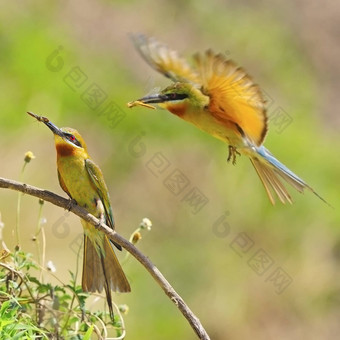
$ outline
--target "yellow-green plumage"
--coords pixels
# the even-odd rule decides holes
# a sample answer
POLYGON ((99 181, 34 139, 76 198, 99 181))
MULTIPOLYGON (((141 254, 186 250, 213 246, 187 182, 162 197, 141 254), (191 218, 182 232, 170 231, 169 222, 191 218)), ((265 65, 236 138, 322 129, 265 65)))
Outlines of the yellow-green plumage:
MULTIPOLYGON (((104 181, 103 175, 99 167, 93 162, 88 154, 86 144, 80 135, 76 130, 69 128, 63 128, 59 129, 47 120, 45 123, 54 133, 57 156, 57 166, 59 183, 64 191, 81 206, 87 209, 87 211, 101 220, 114 230, 114 221, 107 187, 104 181)), ((82 285, 83 290, 92 292, 105 290, 111 316, 113 316, 113 311, 111 295, 111 290, 119 292, 130 292, 130 286, 114 252, 112 243, 103 233, 95 229, 95 227, 81 219, 84 230, 84 251, 82 285)), ((117 249, 122 249, 117 244, 117 249)))

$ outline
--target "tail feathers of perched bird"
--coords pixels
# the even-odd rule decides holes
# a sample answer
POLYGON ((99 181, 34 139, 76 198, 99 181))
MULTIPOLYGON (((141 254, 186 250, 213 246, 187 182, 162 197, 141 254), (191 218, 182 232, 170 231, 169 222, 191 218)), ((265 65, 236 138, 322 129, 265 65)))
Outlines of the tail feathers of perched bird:
POLYGON ((270 200, 272 204, 275 204, 275 199, 272 192, 274 192, 282 203, 286 203, 287 202, 292 203, 292 199, 287 190, 282 182, 282 179, 288 183, 301 193, 306 189, 310 190, 312 192, 320 199, 330 206, 328 202, 324 199, 305 182, 274 157, 264 146, 257 147, 253 146, 252 148, 253 152, 249 156, 254 167, 264 186, 270 200))
POLYGON ((114 315, 113 310, 111 291, 122 292, 129 292, 130 288, 129 284, 114 252, 113 246, 108 238, 104 235, 103 242, 103 249, 100 249, 94 245, 88 236, 84 235, 84 257, 83 266, 82 287, 84 291, 93 292, 102 292, 104 287, 111 317, 112 319, 114 315))

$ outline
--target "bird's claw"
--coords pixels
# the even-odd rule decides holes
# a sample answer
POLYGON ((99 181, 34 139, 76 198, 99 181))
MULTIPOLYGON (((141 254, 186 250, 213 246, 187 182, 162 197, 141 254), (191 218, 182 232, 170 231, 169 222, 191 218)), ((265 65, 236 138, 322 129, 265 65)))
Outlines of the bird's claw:
POLYGON ((70 199, 67 206, 67 210, 70 211, 71 211, 71 209, 77 205, 77 201, 74 199, 70 199))
POLYGON ((232 164, 235 165, 236 165, 236 159, 237 155, 242 155, 237 151, 236 147, 229 145, 229 153, 228 155, 227 162, 231 162, 229 161, 232 160, 232 164))

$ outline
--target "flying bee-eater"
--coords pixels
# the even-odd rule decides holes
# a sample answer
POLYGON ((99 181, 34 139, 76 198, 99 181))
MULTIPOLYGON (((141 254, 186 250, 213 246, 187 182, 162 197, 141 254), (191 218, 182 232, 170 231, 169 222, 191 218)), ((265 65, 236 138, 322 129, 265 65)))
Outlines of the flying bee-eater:
POLYGON ((145 61, 154 69, 173 81, 171 85, 162 90, 129 103, 128 107, 139 106, 154 108, 151 104, 155 104, 197 127, 229 145, 229 155, 227 160, 235 164, 237 155, 243 154, 248 156, 263 184, 271 203, 275 204, 276 196, 283 203, 292 203, 292 198, 284 185, 283 180, 288 183, 301 193, 307 188, 327 204, 329 204, 321 197, 305 182, 274 157, 263 145, 268 128, 265 101, 260 89, 253 81, 243 68, 238 67, 233 61, 229 60, 222 54, 216 54, 210 49, 202 54, 194 54, 194 69, 176 52, 153 38, 149 38, 142 35, 131 35, 136 48, 145 61))
MULTIPOLYGON (((75 129, 69 128, 59 128, 56 126, 45 117, 35 115, 34 113, 29 112, 27 113, 42 122, 53 132, 57 156, 57 172, 60 186, 67 194, 71 199, 76 201, 78 205, 83 207, 90 213, 101 220, 108 226, 115 230, 115 225, 108 190, 104 180, 103 175, 99 167, 93 162, 88 153, 86 144, 82 137, 75 129)), ((84 249, 82 283, 82 289, 87 292, 102 292, 104 287, 111 317, 113 318, 113 312, 111 291, 122 292, 130 292, 130 285, 119 263, 113 248, 113 244, 104 233, 96 230, 94 226, 83 220, 81 220, 84 231, 84 249)), ((120 251, 121 249, 120 245, 114 244, 120 251)))

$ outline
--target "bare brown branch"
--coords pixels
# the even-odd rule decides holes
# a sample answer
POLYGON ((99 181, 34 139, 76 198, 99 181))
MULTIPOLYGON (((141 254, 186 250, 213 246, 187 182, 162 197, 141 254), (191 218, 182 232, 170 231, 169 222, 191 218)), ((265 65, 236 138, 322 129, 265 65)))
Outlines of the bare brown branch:
POLYGON ((146 269, 170 299, 178 308, 189 323, 197 335, 199 339, 210 340, 209 336, 197 317, 193 313, 178 293, 174 289, 154 264, 130 242, 111 229, 85 210, 85 209, 77 205, 70 204, 70 200, 62 197, 50 191, 44 190, 22 183, 0 177, 0 188, 5 188, 18 191, 44 200, 62 208, 68 209, 75 214, 93 225, 99 230, 105 233, 111 240, 120 245, 138 260, 146 269))

